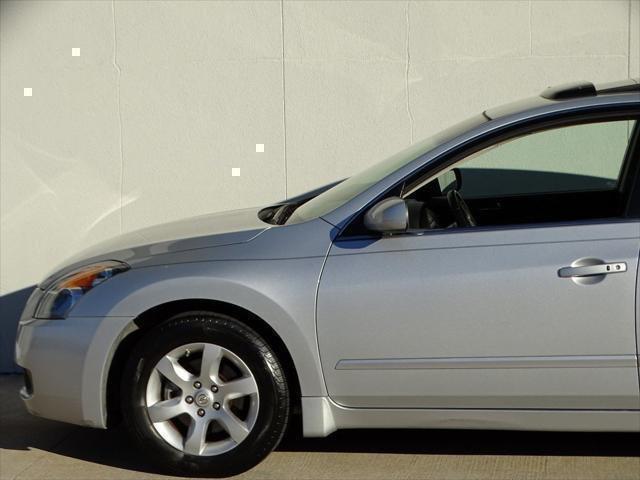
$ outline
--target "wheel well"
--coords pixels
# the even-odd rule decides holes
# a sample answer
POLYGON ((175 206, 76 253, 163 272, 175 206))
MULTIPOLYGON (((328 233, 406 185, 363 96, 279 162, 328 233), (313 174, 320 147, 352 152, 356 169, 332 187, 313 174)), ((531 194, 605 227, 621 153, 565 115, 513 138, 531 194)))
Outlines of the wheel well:
MULTIPOLYGON (((219 301, 204 299, 186 299, 166 303, 153 307, 139 315, 134 321, 138 328, 122 340, 118 346, 111 362, 107 383, 107 424, 109 428, 121 422, 120 401, 120 383, 125 364, 135 344, 148 332, 163 322, 180 313, 192 310, 207 311, 225 314, 233 317, 253 329, 266 340, 274 350, 278 358, 282 362, 289 385, 292 403, 292 412, 297 418, 301 412, 301 395, 299 379, 293 360, 285 344, 273 328, 262 319, 248 310, 233 304, 219 301)), ((294 420, 294 426, 300 423, 294 420)))

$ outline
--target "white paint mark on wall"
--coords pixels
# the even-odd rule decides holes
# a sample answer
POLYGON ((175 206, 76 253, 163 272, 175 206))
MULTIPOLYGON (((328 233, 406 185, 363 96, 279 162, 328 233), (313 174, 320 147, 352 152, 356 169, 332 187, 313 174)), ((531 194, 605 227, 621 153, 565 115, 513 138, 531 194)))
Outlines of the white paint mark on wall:
POLYGON ((235 167, 231 169, 231 175, 234 177, 239 177, 241 174, 241 169, 236 167, 235 167))
POLYGON ((256 152, 259 153, 263 153, 264 151, 264 144, 256 144, 256 152))
POLYGON ((24 96, 27 97, 31 97, 32 95, 32 88, 30 87, 25 87, 24 90, 24 96))
POLYGON ((72 56, 75 57, 80 57, 81 55, 81 51, 79 47, 73 47, 72 50, 72 56))

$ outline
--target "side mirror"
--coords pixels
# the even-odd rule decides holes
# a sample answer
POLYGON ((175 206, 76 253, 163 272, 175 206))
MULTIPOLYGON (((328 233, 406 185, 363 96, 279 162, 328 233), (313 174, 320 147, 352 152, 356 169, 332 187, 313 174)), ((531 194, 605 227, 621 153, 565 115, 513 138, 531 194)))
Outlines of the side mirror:
POLYGON ((404 200, 398 197, 391 197, 381 201, 369 209, 364 216, 364 224, 367 229, 378 232, 385 233, 396 233, 406 231, 408 227, 409 215, 407 206, 404 200))

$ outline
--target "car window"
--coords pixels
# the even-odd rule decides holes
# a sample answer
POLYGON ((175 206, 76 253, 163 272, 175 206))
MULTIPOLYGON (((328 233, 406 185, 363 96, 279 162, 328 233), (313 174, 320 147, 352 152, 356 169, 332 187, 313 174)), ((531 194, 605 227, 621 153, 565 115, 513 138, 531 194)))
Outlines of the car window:
MULTIPOLYGON (((459 190, 465 199, 566 192, 613 190, 617 188, 627 147, 634 122, 625 120, 577 125, 544 131, 513 139, 481 151, 457 165, 462 174, 462 184, 459 190)), ((443 191, 451 183, 451 174, 440 175, 438 180, 443 191)))
POLYGON ((428 152, 487 121, 483 115, 477 115, 464 121, 454 125, 433 136, 412 145, 408 148, 377 164, 343 181, 297 208, 286 223, 289 224, 302 222, 324 215, 341 206, 400 168, 428 152))
POLYGON ((625 159, 629 158, 627 150, 638 120, 623 120, 583 123, 537 131, 500 142, 462 158, 442 172, 434 179, 428 171, 418 172, 414 178, 409 180, 402 197, 408 202, 409 230, 440 229, 475 226, 500 226, 545 223, 559 223, 600 219, 622 218, 626 209, 628 190, 621 188, 622 172, 626 170, 625 159))

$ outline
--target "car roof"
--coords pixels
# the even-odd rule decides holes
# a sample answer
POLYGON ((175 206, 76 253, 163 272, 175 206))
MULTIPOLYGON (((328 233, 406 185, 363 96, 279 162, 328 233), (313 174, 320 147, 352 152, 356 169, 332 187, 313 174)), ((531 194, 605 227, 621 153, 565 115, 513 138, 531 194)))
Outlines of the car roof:
POLYGON ((632 78, 625 80, 594 85, 594 83, 585 81, 575 82, 549 87, 542 92, 539 96, 517 101, 489 109, 483 112, 484 116, 490 120, 518 113, 559 102, 564 102, 575 100, 601 99, 606 96, 617 95, 638 96, 640 93, 640 78, 632 78))

